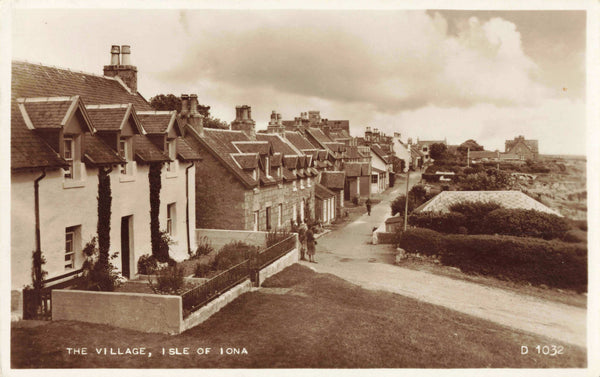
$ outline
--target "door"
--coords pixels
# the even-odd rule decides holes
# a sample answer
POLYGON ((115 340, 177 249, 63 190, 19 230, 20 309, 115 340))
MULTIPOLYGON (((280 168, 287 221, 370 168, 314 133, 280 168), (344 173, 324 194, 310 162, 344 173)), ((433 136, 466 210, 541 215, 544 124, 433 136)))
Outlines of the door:
POLYGON ((130 278, 130 256, 131 252, 130 248, 131 242, 131 220, 132 216, 126 216, 121 218, 121 257, 122 275, 127 278, 130 278))

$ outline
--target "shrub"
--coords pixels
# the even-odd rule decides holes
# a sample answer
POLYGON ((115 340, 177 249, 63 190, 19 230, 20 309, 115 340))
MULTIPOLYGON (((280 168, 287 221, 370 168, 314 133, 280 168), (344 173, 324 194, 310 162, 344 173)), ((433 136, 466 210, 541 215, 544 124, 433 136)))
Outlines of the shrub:
POLYGON ((569 224, 565 219, 556 215, 533 210, 515 209, 508 209, 500 208, 491 212, 484 217, 482 223, 482 233, 493 234, 499 234, 550 239, 557 238, 561 239, 569 229, 569 224))
POLYGON ((411 188, 408 195, 413 197, 415 202, 418 206, 419 205, 425 201, 425 199, 427 192, 424 186, 422 185, 416 185, 411 188))
POLYGON ((97 246, 97 239, 95 236, 85 245, 82 251, 85 257, 85 260, 82 266, 84 280, 82 284, 83 289, 98 291, 114 291, 118 286, 122 284, 123 278, 118 270, 110 260, 112 260, 118 257, 118 253, 114 253, 109 256, 109 260, 105 263, 101 260, 99 250, 97 246))
POLYGON ((570 243, 587 243, 587 232, 577 229, 572 229, 568 231, 567 231, 562 238, 562 241, 570 243))
POLYGON ((207 236, 202 236, 198 241, 198 245, 195 253, 192 257, 198 257, 206 255, 208 255, 214 251, 212 244, 207 236))
POLYGON ((155 293, 166 294, 180 294, 183 286, 184 281, 184 277, 183 275, 184 271, 182 267, 175 265, 158 270, 156 276, 156 285, 154 285, 150 279, 148 282, 151 288, 155 293))
POLYGON ((574 289, 581 292, 587 290, 587 245, 565 243, 556 241, 548 241, 539 239, 504 236, 478 235, 474 236, 448 235, 445 239, 445 250, 440 260, 443 264, 457 267, 466 272, 493 276, 514 281, 524 281, 534 284, 543 284, 554 287, 574 289))
POLYGON ((194 273, 194 277, 198 277, 201 278, 207 276, 212 269, 209 265, 201 263, 198 263, 195 268, 194 273))
POLYGON ((411 214, 408 219, 408 224, 415 226, 429 229, 445 233, 457 233, 459 227, 464 226, 466 222, 466 216, 457 212, 439 213, 441 212, 420 212, 411 214))
POLYGON ((467 228, 463 226, 459 226, 458 228, 458 232, 456 233, 464 235, 468 234, 468 230, 467 228))
POLYGON ((241 241, 233 241, 221 247, 212 264, 212 268, 216 270, 226 270, 242 262, 247 259, 250 259, 254 254, 258 252, 259 248, 256 246, 245 243, 241 241))
POLYGON ((399 239, 399 246, 410 253, 418 253, 426 255, 440 255, 444 250, 444 240, 443 235, 432 230, 420 228, 414 228, 400 233, 399 239))
POLYGON ((281 229, 279 230, 275 229, 275 230, 268 232, 265 237, 266 241, 266 247, 268 247, 272 246, 289 237, 292 234, 286 229, 281 229))
POLYGON ((465 222, 462 224, 468 229, 471 234, 477 234, 482 233, 481 221, 489 213, 497 209, 502 208, 500 204, 494 202, 480 201, 462 201, 449 206, 450 211, 461 213, 465 216, 465 222))
POLYGON ((149 275, 154 273, 158 266, 158 262, 153 255, 146 254, 139 257, 137 264, 138 272, 140 274, 149 275))
POLYGON ((570 220, 571 226, 574 228, 576 228, 586 232, 588 231, 588 227, 587 220, 570 220))
MULTIPOLYGON (((390 205, 391 207, 391 212, 392 216, 393 216, 399 213, 404 214, 405 208, 405 199, 406 199, 405 195, 400 195, 394 199, 390 205)), ((414 199, 409 195, 408 208, 408 213, 412 212, 416 206, 414 199)))

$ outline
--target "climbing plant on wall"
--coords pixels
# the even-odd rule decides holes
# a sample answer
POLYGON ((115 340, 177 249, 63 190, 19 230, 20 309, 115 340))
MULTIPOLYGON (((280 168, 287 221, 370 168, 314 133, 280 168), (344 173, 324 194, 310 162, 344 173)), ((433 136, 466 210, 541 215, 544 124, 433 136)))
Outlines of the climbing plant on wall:
POLYGON ((165 262, 169 261, 168 241, 166 247, 164 238, 160 230, 159 216, 161 183, 161 173, 162 163, 154 163, 150 165, 149 174, 150 206, 150 221, 151 241, 152 255, 160 262, 165 262))
POLYGON ((99 254, 96 268, 100 270, 104 270, 108 268, 109 262, 110 236, 110 230, 112 197, 110 179, 110 168, 100 167, 98 171, 98 221, 97 225, 98 245, 99 254))

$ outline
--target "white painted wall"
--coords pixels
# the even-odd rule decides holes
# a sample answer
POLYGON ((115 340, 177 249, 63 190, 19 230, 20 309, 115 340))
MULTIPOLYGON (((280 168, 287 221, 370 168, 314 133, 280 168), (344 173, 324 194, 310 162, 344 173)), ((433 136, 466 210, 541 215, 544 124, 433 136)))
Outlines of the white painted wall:
MULTIPOLYGON (((98 188, 97 169, 88 168, 86 174, 82 174, 83 179, 76 187, 65 188, 61 170, 49 170, 46 177, 40 181, 40 230, 42 251, 47 261, 43 268, 48 272, 47 279, 70 272, 64 268, 65 227, 81 225, 81 242, 79 250, 96 235, 97 225, 97 192, 98 188)), ((135 274, 137 269, 137 260, 142 254, 151 254, 148 165, 138 164, 133 180, 123 180, 118 169, 114 169, 111 173, 112 210, 111 219, 111 253, 121 250, 121 217, 133 215, 133 246, 130 259, 131 275, 135 274)), ((32 172, 14 172, 11 177, 11 289, 21 289, 26 285, 31 284, 31 255, 35 247, 34 180, 41 175, 40 171, 32 172)), ((167 216, 166 208, 168 203, 177 202, 177 207, 175 243, 172 247, 172 257, 178 259, 187 256, 187 241, 185 217, 185 167, 190 164, 182 164, 176 176, 168 178, 164 167, 162 175, 161 204, 159 217, 161 229, 165 229, 167 216)), ((195 197, 193 193, 194 185, 190 185, 190 241, 193 248, 196 243, 194 230, 195 213, 195 197)), ((76 252, 75 257, 75 269, 81 268, 84 258, 82 252, 76 252)), ((190 168, 190 182, 195 182, 195 168, 190 168)), ((121 256, 111 261, 121 270, 121 256)))

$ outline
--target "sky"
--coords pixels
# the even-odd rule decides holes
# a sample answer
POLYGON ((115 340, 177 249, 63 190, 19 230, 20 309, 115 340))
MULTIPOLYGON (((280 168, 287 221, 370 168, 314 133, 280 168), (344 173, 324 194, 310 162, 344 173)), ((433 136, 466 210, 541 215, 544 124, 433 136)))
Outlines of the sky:
POLYGON ((16 9, 12 18, 12 58, 100 74, 104 65, 109 64, 111 44, 131 45, 131 60, 138 68, 138 91, 148 99, 159 93, 198 94, 200 103, 211 106, 212 115, 229 122, 235 119, 235 105, 250 105, 258 129, 265 129, 272 110, 280 112, 284 120, 291 119, 306 111, 319 109, 323 118, 350 120, 352 136, 362 136, 367 125, 389 134, 400 131, 402 138, 445 139, 451 144, 459 144, 468 139, 475 139, 488 150, 504 150, 504 141, 519 135, 539 140, 540 154, 586 154, 586 11, 368 10, 227 10, 43 9, 16 9))

